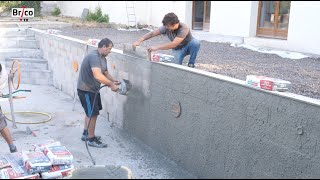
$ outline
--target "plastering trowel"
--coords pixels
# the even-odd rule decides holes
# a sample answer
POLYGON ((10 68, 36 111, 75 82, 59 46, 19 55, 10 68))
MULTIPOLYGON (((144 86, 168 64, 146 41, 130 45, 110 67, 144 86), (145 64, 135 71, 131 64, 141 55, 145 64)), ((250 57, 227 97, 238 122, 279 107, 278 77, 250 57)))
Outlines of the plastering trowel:
POLYGON ((26 133, 28 134, 32 134, 35 138, 37 136, 34 131, 31 130, 29 126, 26 127, 26 133))
POLYGON ((123 53, 126 54, 130 55, 144 59, 146 59, 150 61, 157 62, 174 62, 174 56, 168 54, 151 52, 146 48, 128 44, 129 43, 125 43, 123 47, 123 53))
POLYGON ((128 43, 124 43, 123 46, 123 54, 129 55, 135 57, 147 60, 150 60, 150 57, 151 53, 146 49, 148 48, 138 46, 134 46, 134 45, 128 43))

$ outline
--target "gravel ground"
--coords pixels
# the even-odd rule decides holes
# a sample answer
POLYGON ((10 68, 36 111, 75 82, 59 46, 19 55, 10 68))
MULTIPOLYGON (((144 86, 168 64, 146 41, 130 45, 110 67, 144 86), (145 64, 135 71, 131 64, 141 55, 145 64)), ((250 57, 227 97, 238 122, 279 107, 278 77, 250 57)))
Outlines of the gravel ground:
MULTIPOLYGON (((201 47, 196 62, 196 68, 242 80, 245 80, 247 75, 251 74, 256 75, 262 75, 270 77, 279 78, 285 80, 290 81, 292 85, 290 92, 313 98, 320 99, 320 58, 315 56, 312 58, 305 58, 297 60, 287 58, 283 58, 275 54, 267 54, 254 51, 240 47, 233 47, 226 43, 216 43, 205 41, 201 41, 201 47)), ((84 40, 91 38, 96 39, 101 39, 107 37, 111 39, 114 43, 115 48, 122 49, 124 43, 132 43, 148 32, 148 30, 132 31, 123 31, 111 28, 87 27, 78 27, 72 26, 61 29, 61 34, 84 40)), ((166 36, 158 36, 142 43, 141 46, 148 46, 169 42, 166 36)), ((170 49, 165 51, 159 51, 163 53, 171 54, 170 49)), ((184 64, 188 62, 188 56, 184 61, 184 64)))

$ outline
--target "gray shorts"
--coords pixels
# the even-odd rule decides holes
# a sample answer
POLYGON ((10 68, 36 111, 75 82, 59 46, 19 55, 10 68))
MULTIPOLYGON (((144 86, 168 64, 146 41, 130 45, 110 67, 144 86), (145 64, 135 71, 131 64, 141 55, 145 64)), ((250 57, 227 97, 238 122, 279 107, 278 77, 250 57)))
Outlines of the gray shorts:
POLYGON ((7 125, 6 119, 3 113, 2 112, 1 105, 0 107, 0 131, 2 131, 7 125))

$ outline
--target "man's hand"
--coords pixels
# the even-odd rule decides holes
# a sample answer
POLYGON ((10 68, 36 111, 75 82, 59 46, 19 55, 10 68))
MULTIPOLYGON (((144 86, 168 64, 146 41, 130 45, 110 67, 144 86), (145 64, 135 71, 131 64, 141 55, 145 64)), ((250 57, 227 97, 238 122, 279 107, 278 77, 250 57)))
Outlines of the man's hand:
POLYGON ((139 41, 137 41, 133 43, 133 46, 138 46, 142 43, 139 41))
POLYGON ((121 83, 121 82, 117 80, 113 81, 115 83, 113 84, 120 85, 121 83))
POLYGON ((120 88, 114 83, 112 83, 112 85, 110 87, 111 90, 115 92, 118 92, 116 91, 120 88))
POLYGON ((148 48, 149 53, 150 52, 158 50, 159 49, 155 46, 152 46, 148 48))

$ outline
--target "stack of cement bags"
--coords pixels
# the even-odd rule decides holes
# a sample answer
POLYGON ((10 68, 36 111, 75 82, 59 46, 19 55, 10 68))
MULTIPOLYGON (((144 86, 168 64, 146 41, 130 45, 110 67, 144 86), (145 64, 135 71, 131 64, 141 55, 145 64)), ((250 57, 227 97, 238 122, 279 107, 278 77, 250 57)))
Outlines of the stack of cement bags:
POLYGON ((23 153, 17 152, 16 153, 10 154, 5 154, 1 159, 1 164, 2 170, 1 168, 0 175, 1 179, 40 179, 40 177, 39 173, 34 173, 36 174, 29 173, 27 169, 24 164, 23 157, 23 153))
POLYGON ((34 144, 34 151, 24 151, 11 154, 7 154, 3 156, 0 156, 0 179, 17 179, 15 178, 24 179, 53 179, 66 177, 70 171, 74 169, 73 163, 73 158, 72 154, 68 151, 66 147, 61 145, 60 141, 55 141, 51 139, 43 142, 39 144, 34 144))

